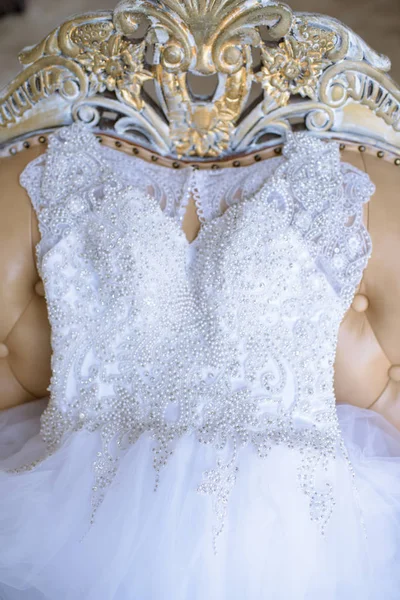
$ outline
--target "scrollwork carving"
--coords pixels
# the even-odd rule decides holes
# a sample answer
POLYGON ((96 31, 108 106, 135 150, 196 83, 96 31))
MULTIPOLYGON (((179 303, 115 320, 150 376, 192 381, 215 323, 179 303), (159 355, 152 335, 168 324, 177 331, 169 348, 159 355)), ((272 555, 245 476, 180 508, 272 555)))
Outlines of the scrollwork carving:
POLYGON ((350 99, 359 104, 366 106, 389 125, 397 132, 400 132, 400 90, 394 82, 383 73, 378 72, 369 65, 350 61, 346 63, 340 63, 327 70, 321 79, 320 86, 320 95, 322 102, 333 108, 343 107, 350 99))
POLYGON ((145 17, 150 21, 149 29, 155 34, 151 38, 159 47, 161 65, 171 72, 186 71, 190 68, 194 72, 207 76, 218 71, 232 74, 240 69, 244 62, 241 47, 260 43, 259 27, 263 25, 268 26, 268 40, 278 40, 289 32, 293 17, 292 11, 282 3, 263 0, 251 0, 247 2, 240 0, 165 0, 161 2, 154 0, 122 0, 114 11, 114 20, 118 30, 128 37, 137 30, 145 17))
POLYGON ((149 21, 146 37, 154 42, 157 67, 155 72, 159 97, 170 124, 172 149, 178 157, 186 156, 215 157, 228 152, 236 121, 245 106, 254 76, 250 48, 261 43, 258 26, 268 25, 268 40, 276 40, 287 34, 291 26, 293 15, 289 8, 282 4, 273 2, 244 2, 240 0, 185 0, 180 2, 168 0, 161 5, 154 0, 126 1, 119 3, 114 15, 117 30, 129 37, 135 32, 146 16, 149 21), (188 91, 185 74, 189 71, 202 76, 217 73, 224 85, 224 91, 208 101, 193 99, 188 91))
POLYGON ((387 74, 391 61, 375 52, 354 32, 333 18, 305 13, 295 13, 283 2, 268 0, 122 0, 114 11, 97 12, 75 17, 58 27, 36 46, 24 50, 19 58, 25 70, 0 94, 0 143, 36 130, 67 124, 78 118, 99 129, 112 127, 114 132, 137 141, 158 152, 175 157, 203 160, 258 149, 270 134, 290 128, 291 123, 301 124, 316 134, 344 137, 351 132, 351 139, 373 138, 400 154, 400 90, 387 74), (213 93, 194 93, 188 79, 188 75, 200 78, 217 77, 213 93), (354 106, 368 108, 377 117, 377 121, 354 119, 354 106), (252 63, 256 47, 261 53, 260 67, 252 63), (257 84, 262 90, 256 102, 251 94, 257 84))
POLYGON ((57 92, 64 102, 71 103, 87 92, 87 81, 83 72, 76 63, 70 61, 61 56, 50 57, 44 57, 25 70, 15 81, 11 83, 2 98, 0 94, 0 128, 9 127, 18 123, 36 105, 42 100, 53 97, 57 92))

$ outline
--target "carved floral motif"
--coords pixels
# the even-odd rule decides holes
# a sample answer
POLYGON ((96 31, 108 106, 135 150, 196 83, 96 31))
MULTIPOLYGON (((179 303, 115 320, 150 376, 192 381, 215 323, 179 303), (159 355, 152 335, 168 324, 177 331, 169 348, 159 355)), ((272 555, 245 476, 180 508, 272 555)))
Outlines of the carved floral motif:
POLYGON ((90 74, 91 93, 101 93, 106 90, 119 92, 122 99, 137 110, 141 110, 143 106, 143 100, 141 96, 142 85, 145 81, 153 78, 153 74, 143 67, 145 48, 145 42, 133 44, 118 34, 109 35, 108 39, 101 40, 104 29, 99 28, 91 30, 91 34, 77 30, 74 35, 76 41, 81 48, 77 60, 90 74))
POLYGON ((197 155, 202 157, 206 156, 215 157, 221 154, 228 148, 231 136, 234 130, 236 114, 222 103, 217 101, 214 105, 208 106, 190 107, 186 113, 179 111, 179 114, 170 113, 171 125, 171 134, 178 156, 193 156, 197 155))
POLYGON ((299 29, 304 40, 298 40, 293 36, 288 36, 277 47, 271 47, 261 43, 262 68, 256 77, 261 83, 266 93, 270 98, 274 99, 278 106, 288 105, 291 95, 297 94, 317 100, 317 89, 320 77, 323 72, 331 63, 327 56, 334 47, 334 33, 324 33, 320 30, 304 26, 299 29))

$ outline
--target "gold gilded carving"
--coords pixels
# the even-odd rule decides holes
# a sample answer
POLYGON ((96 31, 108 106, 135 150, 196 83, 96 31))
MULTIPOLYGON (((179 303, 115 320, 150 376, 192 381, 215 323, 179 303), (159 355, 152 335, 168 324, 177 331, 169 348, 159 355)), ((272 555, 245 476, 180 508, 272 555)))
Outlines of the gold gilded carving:
POLYGON ((236 120, 241 113, 242 109, 250 88, 250 79, 244 67, 233 75, 227 76, 224 92, 219 99, 209 102, 192 102, 188 88, 185 74, 176 75, 172 73, 166 73, 159 67, 157 71, 157 78, 160 92, 163 96, 170 125, 170 140, 178 157, 187 156, 216 157, 224 153, 229 147, 235 127, 236 120))
POLYGON ((262 68, 257 77, 268 96, 275 100, 278 106, 284 106, 288 104, 291 96, 296 94, 316 100, 318 95, 317 87, 321 75, 326 67, 332 64, 326 57, 334 47, 334 34, 321 32, 314 28, 307 29, 307 26, 303 25, 300 30, 305 40, 301 41, 296 40, 293 36, 289 36, 276 47, 270 47, 263 43, 261 44, 262 68))
POLYGON ((222 103, 217 101, 213 106, 199 106, 190 109, 187 115, 182 115, 183 119, 178 118, 175 123, 171 128, 171 132, 173 136, 173 140, 178 156, 217 156, 223 153, 229 146, 231 135, 234 129, 234 120, 236 116, 234 112, 226 108, 222 103))
MULTIPOLYGON (((0 95, 0 129, 16 125, 27 115, 33 113, 36 107, 45 106, 46 100, 52 100, 58 93, 58 107, 54 107, 51 101, 47 105, 55 115, 59 111, 63 111, 65 106, 85 97, 89 92, 89 81, 79 63, 75 59, 79 52, 79 48, 73 41, 71 35, 75 28, 80 26, 82 21, 93 19, 97 26, 111 17, 111 13, 98 13, 82 17, 78 17, 73 21, 69 21, 49 34, 41 43, 20 53, 19 59, 25 68, 16 78, 0 95)), ((44 115, 40 114, 32 120, 39 127, 44 121, 44 115)))
POLYGON ((254 78, 250 48, 261 43, 258 27, 262 25, 268 26, 268 40, 275 40, 287 34, 291 27, 293 15, 288 7, 280 3, 234 0, 188 0, 184 1, 166 0, 162 5, 154 0, 128 1, 120 2, 113 17, 118 30, 128 36, 135 32, 145 16, 151 21, 147 37, 153 41, 158 64, 156 70, 157 87, 170 127, 172 149, 178 157, 186 156, 215 157, 228 151, 236 123, 245 105, 254 78), (218 74, 225 87, 220 86, 217 95, 208 100, 194 99, 189 91, 185 75, 188 71, 201 75, 218 74))
POLYGON ((114 20, 119 30, 128 36, 136 31, 145 17, 151 22, 150 29, 153 34, 152 40, 157 44, 160 55, 160 63, 164 69, 173 72, 190 70, 199 74, 208 75, 216 72, 231 73, 237 72, 243 65, 245 60, 243 48, 250 45, 257 45, 260 40, 258 28, 263 25, 268 27, 268 40, 279 40, 289 32, 293 18, 293 14, 289 7, 279 2, 271 2, 263 0, 162 0, 122 0, 114 11, 114 20))
POLYGON ((75 58, 89 73, 90 93, 101 93, 107 90, 116 92, 117 97, 139 111, 144 107, 141 95, 142 86, 145 81, 153 78, 152 73, 143 67, 145 47, 145 42, 134 44, 125 39, 121 35, 113 33, 113 27, 111 23, 93 25, 86 25, 74 31, 71 37, 80 49, 80 54, 75 58))
POLYGON ((106 129, 159 153, 174 158, 191 157, 191 161, 261 150, 273 134, 280 135, 295 122, 319 135, 333 136, 363 143, 375 140, 382 150, 400 153, 400 89, 386 73, 390 68, 390 60, 376 53, 351 30, 333 18, 307 13, 294 13, 286 4, 271 0, 122 0, 114 11, 97 12, 74 17, 54 30, 39 44, 22 52, 19 57, 24 69, 0 94, 0 145, 19 136, 67 124, 80 119, 99 130, 106 129), (213 91, 203 91, 207 77, 215 78, 213 91), (261 64, 254 64, 254 48, 260 51, 261 64), (373 118, 363 119, 367 107, 373 114, 373 118), (200 80, 195 93, 192 78, 200 80))

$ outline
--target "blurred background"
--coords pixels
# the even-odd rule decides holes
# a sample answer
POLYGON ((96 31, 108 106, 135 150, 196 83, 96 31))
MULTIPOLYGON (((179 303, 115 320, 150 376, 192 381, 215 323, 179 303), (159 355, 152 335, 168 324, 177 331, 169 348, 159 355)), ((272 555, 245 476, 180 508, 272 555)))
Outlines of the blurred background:
MULTIPOLYGON (((37 43, 54 28, 73 14, 97 10, 113 8, 117 2, 112 0, 67 0, 63 2, 59 0, 0 0, 0 89, 10 81, 19 70, 18 53, 23 47, 37 43)), ((285 0, 296 11, 317 12, 334 16, 352 28, 376 50, 390 57, 393 65, 392 76, 400 83, 400 0, 285 0)))

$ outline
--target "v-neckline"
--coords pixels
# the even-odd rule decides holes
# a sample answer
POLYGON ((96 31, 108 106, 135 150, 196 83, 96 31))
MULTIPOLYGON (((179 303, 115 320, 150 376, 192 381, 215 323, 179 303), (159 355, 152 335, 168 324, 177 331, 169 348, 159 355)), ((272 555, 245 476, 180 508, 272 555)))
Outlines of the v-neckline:
POLYGON ((147 196, 156 206, 162 218, 168 221, 169 220, 180 238, 183 240, 185 246, 188 250, 193 249, 199 244, 201 239, 205 234, 206 230, 218 222, 222 222, 224 217, 226 218, 227 213, 236 206, 245 202, 248 198, 242 201, 231 205, 226 208, 224 212, 201 224, 195 238, 190 242, 179 221, 175 217, 164 212, 157 200, 147 193, 147 196))
MULTIPOLYGON (((186 170, 189 172, 188 177, 182 190, 181 199, 175 214, 170 214, 162 207, 157 199, 149 192, 143 190, 144 194, 153 202, 156 204, 160 212, 165 219, 173 221, 175 227, 184 241, 187 248, 195 248, 204 235, 203 230, 207 231, 211 224, 215 222, 223 221, 223 216, 230 212, 233 207, 243 204, 246 200, 258 194, 265 185, 271 178, 282 163, 281 161, 276 164, 275 169, 270 173, 263 180, 258 190, 250 195, 245 196, 233 203, 228 205, 222 213, 216 214, 209 218, 202 220, 199 217, 199 206, 201 209, 203 204, 202 199, 198 202, 194 196, 195 209, 198 220, 200 224, 196 237, 190 242, 182 226, 190 200, 191 191, 197 190, 199 194, 201 193, 198 187, 197 174, 207 172, 211 178, 221 176, 221 174, 226 172, 229 178, 229 172, 237 172, 238 168, 231 166, 217 171, 207 170, 198 170, 192 166, 183 167, 181 171, 186 170)), ((171 171, 174 175, 176 172, 162 165, 150 163, 150 167, 156 175, 158 169, 165 171, 171 171)), ((255 163, 240 167, 241 173, 249 169, 251 174, 251 170, 261 163, 255 163)), ((138 161, 142 164, 146 162, 140 157, 136 156, 128 156, 129 160, 138 161)), ((276 161, 279 157, 271 157, 268 161, 276 161)), ((117 152, 116 150, 107 148, 113 152, 117 152)), ((203 187, 203 181, 200 186, 203 187)))
POLYGON ((210 229, 222 223, 229 218, 230 214, 239 209, 250 204, 254 204, 260 200, 265 187, 270 181, 275 174, 275 170, 263 183, 257 192, 238 201, 228 206, 224 211, 224 212, 202 223, 195 238, 190 242, 180 223, 172 216, 165 213, 156 199, 149 194, 146 195, 154 202, 163 219, 170 220, 179 237, 183 240, 184 245, 188 255, 193 250, 201 243, 202 239, 210 229))
MULTIPOLYGON (((179 221, 175 216, 167 214, 163 209, 157 200, 148 193, 146 194, 157 207, 158 211, 164 219, 171 221, 179 237, 183 240, 187 253, 195 249, 210 228, 214 227, 218 224, 224 222, 233 211, 252 203, 259 199, 265 187, 275 175, 276 172, 282 164, 281 162, 277 164, 276 168, 263 182, 259 189, 254 193, 241 199, 238 201, 227 206, 223 212, 203 222, 200 221, 200 226, 196 236, 191 242, 182 227, 182 223, 185 216, 189 200, 184 205, 184 210, 179 221)), ((189 180, 196 172, 193 168, 189 180)), ((187 191, 190 193, 190 186, 187 191)), ((229 168, 234 170, 234 167, 229 168)))

